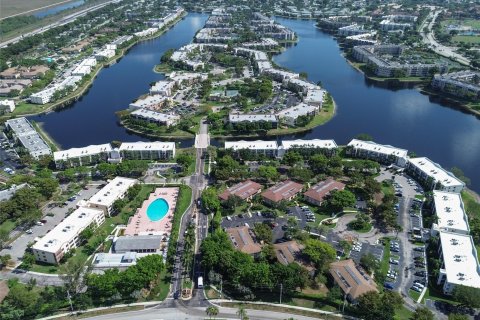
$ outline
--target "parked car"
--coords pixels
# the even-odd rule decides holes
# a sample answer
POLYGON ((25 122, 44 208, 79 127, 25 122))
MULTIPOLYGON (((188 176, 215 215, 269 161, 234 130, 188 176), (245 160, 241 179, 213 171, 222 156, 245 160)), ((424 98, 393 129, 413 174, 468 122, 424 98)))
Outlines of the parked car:
POLYGON ((27 234, 32 234, 33 232, 33 230, 31 229, 29 229, 27 230, 26 231, 27 234))
POLYGON ((385 282, 384 285, 384 286, 386 289, 390 289, 390 290, 394 289, 394 284, 389 282, 385 282))
POLYGON ((399 263, 399 261, 395 259, 391 258, 390 259, 390 264, 393 264, 398 265, 399 263))
POLYGON ((419 288, 420 287, 412 286, 410 289, 417 292, 421 292, 423 290, 419 288))

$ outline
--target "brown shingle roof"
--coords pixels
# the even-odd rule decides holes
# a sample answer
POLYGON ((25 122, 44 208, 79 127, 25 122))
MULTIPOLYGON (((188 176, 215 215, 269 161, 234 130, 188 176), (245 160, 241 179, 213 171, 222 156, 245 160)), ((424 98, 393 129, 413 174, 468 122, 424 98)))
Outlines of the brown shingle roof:
POLYGON ((326 196, 333 190, 342 190, 345 188, 345 184, 342 183, 332 179, 333 178, 330 178, 326 180, 318 183, 312 187, 306 192, 304 193, 304 197, 305 196, 318 201, 323 201, 325 197, 326 196))
POLYGON ((351 300, 356 300, 358 297, 367 292, 372 291, 378 292, 377 286, 375 282, 366 274, 362 275, 359 270, 356 266, 353 260, 349 259, 348 260, 338 261, 330 264, 330 273, 343 292, 349 295, 351 300))
POLYGON ((260 252, 261 248, 260 244, 256 243, 253 238, 248 227, 244 226, 240 227, 237 227, 225 229, 230 238, 235 248, 240 251, 249 254, 255 254, 260 252))
POLYGON ((246 180, 231 187, 224 191, 219 197, 223 200, 227 200, 230 196, 231 195, 235 195, 243 199, 244 200, 256 194, 263 187, 259 184, 250 180, 246 180))
POLYGON ((303 189, 303 185, 289 180, 281 182, 270 188, 266 191, 262 193, 262 197, 273 202, 279 202, 283 200, 291 198, 303 189))
POLYGON ((303 248, 304 247, 300 245, 295 241, 286 241, 288 242, 278 243, 274 244, 274 248, 275 250, 276 256, 279 262, 285 265, 292 263, 299 259, 299 256, 303 248))

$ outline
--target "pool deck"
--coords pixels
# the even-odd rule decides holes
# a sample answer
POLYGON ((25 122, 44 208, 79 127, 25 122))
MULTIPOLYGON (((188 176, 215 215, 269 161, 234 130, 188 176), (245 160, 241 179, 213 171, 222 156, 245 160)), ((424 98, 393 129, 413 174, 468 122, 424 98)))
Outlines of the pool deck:
POLYGON ((159 235, 170 234, 172 226, 173 217, 179 192, 179 187, 172 187, 170 188, 156 188, 154 192, 149 195, 148 199, 144 201, 142 205, 129 220, 125 230, 124 235, 128 236, 143 235, 159 235), (166 200, 169 206, 168 212, 163 219, 156 221, 151 221, 147 215, 147 209, 152 202, 160 198, 162 198, 166 200))

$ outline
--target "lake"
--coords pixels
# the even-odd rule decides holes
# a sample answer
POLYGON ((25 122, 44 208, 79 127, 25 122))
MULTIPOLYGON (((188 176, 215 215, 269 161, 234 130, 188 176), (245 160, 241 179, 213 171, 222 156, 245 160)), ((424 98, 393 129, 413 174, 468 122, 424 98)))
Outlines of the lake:
MULTIPOLYGON (((346 61, 335 39, 330 35, 316 28, 313 21, 292 20, 279 18, 279 22, 294 30, 299 35, 299 42, 273 58, 277 64, 297 72, 307 71, 309 80, 315 82, 320 81, 333 97, 338 107, 336 116, 328 123, 309 132, 284 138, 325 139, 335 139, 338 144, 346 144, 359 133, 369 133, 377 143, 388 144, 415 152, 419 156, 426 156, 448 169, 454 166, 461 168, 472 181, 472 189, 480 192, 480 171, 476 166, 480 161, 480 122, 475 116, 464 113, 434 101, 414 88, 385 88, 369 81, 346 61)), ((64 148, 77 147, 114 141, 135 141, 147 139, 129 133, 119 125, 115 112, 127 108, 129 103, 139 96, 148 92, 150 83, 162 79, 162 75, 153 72, 153 68, 165 51, 171 48, 178 48, 190 42, 197 30, 201 28, 208 16, 204 14, 191 13, 163 36, 153 40, 142 42, 133 47, 118 63, 101 71, 87 94, 66 109, 45 115, 35 116, 30 119, 43 123, 45 130, 64 148)), ((193 140, 181 140, 181 146, 191 146, 193 140)))

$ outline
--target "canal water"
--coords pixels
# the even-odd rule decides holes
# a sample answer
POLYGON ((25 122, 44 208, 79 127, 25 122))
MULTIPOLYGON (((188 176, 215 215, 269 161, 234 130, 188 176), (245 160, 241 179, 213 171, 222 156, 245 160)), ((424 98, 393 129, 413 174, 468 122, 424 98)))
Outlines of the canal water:
POLYGON ((64 10, 75 8, 85 3, 85 0, 76 0, 78 1, 74 1, 58 5, 59 6, 54 6, 35 12, 33 15, 38 18, 44 18, 44 17, 58 13, 64 10))
MULTIPOLYGON (((385 88, 368 81, 343 58, 337 42, 329 35, 315 28, 314 22, 278 18, 279 22, 294 30, 299 35, 299 42, 273 58, 277 64, 296 72, 306 71, 310 80, 315 82, 319 81, 332 95, 338 106, 337 113, 331 121, 306 133, 289 136, 284 138, 333 139, 339 144, 346 144, 353 137, 360 133, 368 133, 378 142, 404 148, 414 152, 419 156, 426 156, 447 168, 460 167, 472 181, 472 189, 480 192, 480 170, 476 167, 480 162, 480 124, 479 119, 434 101, 414 88, 385 88)), ((157 63, 164 52, 170 48, 177 48, 190 42, 196 31, 203 26, 207 14, 190 14, 165 35, 154 40, 138 44, 118 63, 100 73, 87 95, 66 110, 31 118, 36 121, 44 123, 44 128, 63 148, 76 147, 116 140, 127 141, 146 140, 138 136, 129 134, 120 126, 114 112, 126 108, 130 102, 140 95, 147 92, 151 82, 161 79, 161 75, 152 72, 153 65, 157 63)), ((182 141, 182 146, 190 146, 192 141, 182 141)))

